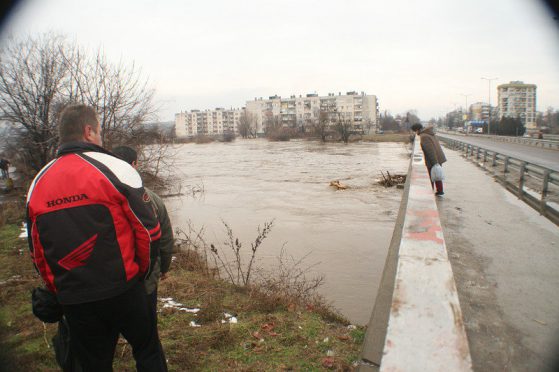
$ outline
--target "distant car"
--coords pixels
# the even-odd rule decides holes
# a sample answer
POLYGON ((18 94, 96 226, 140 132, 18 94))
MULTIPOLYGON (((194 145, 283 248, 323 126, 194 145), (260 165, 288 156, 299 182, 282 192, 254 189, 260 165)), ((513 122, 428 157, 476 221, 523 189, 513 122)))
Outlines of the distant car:
POLYGON ((475 133, 483 133, 483 128, 476 128, 475 131, 475 133))

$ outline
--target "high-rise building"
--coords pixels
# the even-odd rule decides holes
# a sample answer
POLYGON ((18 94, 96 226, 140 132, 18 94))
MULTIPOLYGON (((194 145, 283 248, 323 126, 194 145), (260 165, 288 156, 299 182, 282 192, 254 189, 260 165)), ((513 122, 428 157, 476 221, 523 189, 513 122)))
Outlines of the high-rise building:
POLYGON ((255 119, 257 133, 265 133, 267 125, 279 123, 284 127, 301 128, 311 125, 320 118, 321 112, 329 118, 330 123, 334 123, 341 119, 351 122, 354 131, 364 133, 375 130, 378 125, 378 104, 376 96, 363 93, 348 92, 344 95, 331 93, 326 96, 319 96, 315 93, 304 96, 292 96, 282 99, 279 95, 271 96, 267 99, 257 98, 246 103, 246 113, 255 119))
POLYGON ((214 110, 194 110, 182 112, 175 114, 175 132, 177 137, 191 137, 199 134, 208 135, 219 135, 229 133, 238 135, 238 128, 240 119, 243 109, 231 109, 217 108, 214 110))
POLYGON ((498 101, 499 117, 511 117, 520 119, 528 131, 532 131, 536 129, 536 84, 525 84, 521 81, 511 81, 510 83, 497 86, 498 92, 498 101))
POLYGON ((484 121, 487 123, 489 119, 489 104, 481 102, 477 102, 472 104, 471 104, 469 109, 470 113, 470 120, 477 121, 484 121))

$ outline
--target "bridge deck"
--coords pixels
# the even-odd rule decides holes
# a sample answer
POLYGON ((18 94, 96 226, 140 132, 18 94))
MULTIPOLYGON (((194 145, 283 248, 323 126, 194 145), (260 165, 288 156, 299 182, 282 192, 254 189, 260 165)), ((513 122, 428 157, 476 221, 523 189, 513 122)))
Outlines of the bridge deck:
POLYGON ((539 371, 550 365, 559 348, 559 228, 506 190, 477 166, 463 159, 457 152, 445 149, 449 161, 443 166, 446 174, 445 196, 437 202, 449 256, 453 269, 469 342, 474 371, 504 370, 509 371, 539 371))
POLYGON ((559 171, 559 151, 557 150, 531 146, 523 144, 496 141, 490 138, 472 135, 468 136, 450 135, 442 132, 439 136, 451 138, 478 146, 529 162, 538 165, 557 171, 559 171))

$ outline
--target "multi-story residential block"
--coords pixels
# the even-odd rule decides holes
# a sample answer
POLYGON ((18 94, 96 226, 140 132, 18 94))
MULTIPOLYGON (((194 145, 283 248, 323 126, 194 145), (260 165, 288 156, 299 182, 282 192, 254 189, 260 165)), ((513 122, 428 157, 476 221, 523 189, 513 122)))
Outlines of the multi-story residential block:
POLYGON ((489 104, 481 102, 477 102, 472 104, 471 104, 469 108, 470 116, 469 120, 478 121, 484 121, 487 123, 489 119, 489 108, 490 108, 489 104))
POLYGON ((217 108, 214 110, 203 110, 205 111, 195 110, 181 112, 175 115, 175 132, 177 137, 191 137, 199 134, 208 135, 219 135, 229 133, 238 134, 238 127, 243 109, 231 109, 227 110, 223 108, 217 108))
POLYGON ((332 124, 340 120, 350 121, 354 131, 367 133, 378 126, 378 104, 376 96, 363 93, 348 92, 344 95, 331 93, 326 96, 319 96, 315 93, 304 96, 298 96, 293 95, 288 98, 282 98, 276 95, 268 99, 256 98, 252 101, 246 101, 246 113, 254 118, 257 133, 265 133, 267 125, 274 123, 281 123, 281 126, 304 129, 319 120, 321 113, 327 116, 332 124))
POLYGON ((497 86, 498 92, 498 101, 499 117, 518 117, 525 126, 528 131, 532 131, 536 129, 536 90, 537 86, 534 84, 525 84, 521 81, 511 81, 510 83, 497 86))

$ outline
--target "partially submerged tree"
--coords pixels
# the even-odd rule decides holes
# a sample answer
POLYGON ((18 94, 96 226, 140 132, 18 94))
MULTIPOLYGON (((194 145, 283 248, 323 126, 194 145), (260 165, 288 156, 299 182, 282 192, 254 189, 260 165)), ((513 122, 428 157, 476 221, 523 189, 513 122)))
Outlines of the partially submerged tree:
POLYGON ((312 128, 315 135, 319 136, 321 141, 324 142, 326 141, 326 137, 329 130, 330 124, 330 120, 329 113, 321 110, 316 110, 319 111, 315 113, 315 118, 312 124, 312 128))
POLYGON ((239 119, 239 124, 238 129, 240 134, 242 138, 256 137, 256 117, 252 113, 245 111, 241 115, 239 119))
POLYGON ((353 128, 353 123, 351 117, 348 117, 343 113, 337 112, 337 120, 335 126, 336 131, 340 134, 340 140, 347 144, 353 128))

